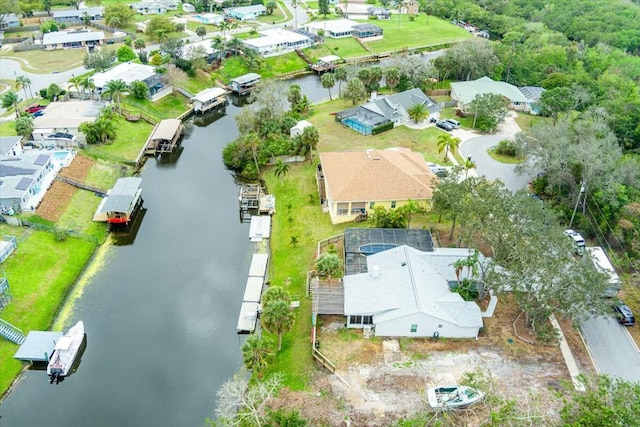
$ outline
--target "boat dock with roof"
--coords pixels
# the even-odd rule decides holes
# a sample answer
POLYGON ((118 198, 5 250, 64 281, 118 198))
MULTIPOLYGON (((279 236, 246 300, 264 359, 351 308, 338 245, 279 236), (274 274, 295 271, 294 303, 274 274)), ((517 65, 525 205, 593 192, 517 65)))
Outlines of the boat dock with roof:
POLYGON ((261 76, 256 73, 250 73, 231 79, 230 84, 230 90, 235 93, 239 95, 245 95, 249 94, 252 88, 260 82, 261 76))
POLYGON ((261 295, 265 284, 269 255, 265 253, 257 253, 253 255, 242 303, 237 328, 237 332, 241 334, 253 332, 256 328, 260 304, 261 295))
POLYGON ((198 93, 191 98, 194 114, 204 114, 210 110, 227 103, 227 91, 218 87, 213 87, 204 90, 198 93))
POLYGON ((164 153, 171 153, 179 143, 184 133, 184 127, 180 119, 166 119, 157 124, 148 139, 145 145, 144 150, 145 155, 155 156, 164 153))
POLYGON ((108 196, 103 199, 99 205, 92 220, 100 222, 106 222, 113 225, 125 224, 129 224, 135 214, 139 209, 143 202, 141 195, 141 178, 133 177, 119 178, 113 188, 108 192, 108 196))

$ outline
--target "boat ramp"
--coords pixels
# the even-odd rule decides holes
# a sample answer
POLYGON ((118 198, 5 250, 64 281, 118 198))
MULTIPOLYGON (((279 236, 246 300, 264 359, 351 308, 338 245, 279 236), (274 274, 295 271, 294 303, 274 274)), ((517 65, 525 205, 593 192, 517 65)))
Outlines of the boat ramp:
POLYGON ((180 119, 166 119, 157 124, 148 139, 144 147, 144 154, 152 156, 160 155, 164 153, 171 153, 179 143, 184 133, 184 127, 180 119))

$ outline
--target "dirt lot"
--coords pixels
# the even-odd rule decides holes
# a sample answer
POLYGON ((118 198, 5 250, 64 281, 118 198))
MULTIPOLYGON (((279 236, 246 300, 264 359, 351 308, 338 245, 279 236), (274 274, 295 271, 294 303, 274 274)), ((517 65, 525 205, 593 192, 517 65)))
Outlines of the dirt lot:
MULTIPOLYGON (((58 181, 54 181, 36 210, 36 214, 43 218, 54 222, 58 221, 68 205, 73 195, 78 189, 66 183, 58 181)), ((80 182, 84 182, 90 169, 93 167, 94 163, 93 159, 80 155, 76 155, 70 166, 62 169, 60 175, 80 182)))
MULTIPOLYGON (((500 301, 493 318, 485 319, 485 330, 479 340, 425 339, 399 339, 363 338, 361 331, 343 329, 344 320, 338 317, 324 317, 319 337, 321 352, 337 365, 336 376, 322 371, 318 373, 309 392, 287 392, 276 405, 298 410, 315 425, 344 426, 347 418, 353 426, 387 426, 404 417, 426 410, 425 389, 432 386, 458 383, 465 373, 481 368, 493 378, 491 394, 516 399, 521 407, 528 408, 533 401, 543 417, 556 418, 558 400, 553 397, 553 390, 558 388, 561 381, 570 379, 558 345, 530 344, 516 338, 512 324, 518 313, 514 302, 500 301)), ((581 371, 592 374, 594 370, 579 338, 569 322, 561 320, 561 324, 581 371)), ((476 426, 485 421, 490 409, 485 405, 479 405, 463 413, 464 425, 476 426)), ((528 335, 519 330, 518 335, 528 335)))

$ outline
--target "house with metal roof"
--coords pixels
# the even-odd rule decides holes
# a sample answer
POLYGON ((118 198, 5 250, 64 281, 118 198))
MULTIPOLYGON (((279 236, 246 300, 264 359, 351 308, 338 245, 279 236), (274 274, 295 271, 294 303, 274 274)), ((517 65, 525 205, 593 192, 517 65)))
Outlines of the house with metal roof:
POLYGON ((529 102, 523 93, 515 86, 506 82, 496 81, 486 76, 473 81, 451 82, 451 96, 452 100, 456 101, 458 108, 464 111, 468 111, 469 106, 476 96, 490 93, 500 95, 509 101, 509 108, 518 111, 530 112, 531 108, 529 102))
POLYGON ((83 30, 79 31, 57 32, 44 33, 42 43, 46 50, 80 48, 87 48, 91 49, 103 43, 105 39, 104 33, 100 31, 90 31, 83 30))
POLYGON ((104 7, 91 7, 88 8, 56 10, 52 10, 52 17, 57 23, 76 24, 84 23, 87 16, 90 21, 98 21, 104 19, 104 7))
POLYGON ((261 75, 254 73, 247 73, 247 74, 234 78, 230 80, 230 90, 240 95, 246 95, 250 92, 253 87, 259 83, 261 79, 261 75))
POLYGON ((279 28, 276 28, 260 31, 260 37, 247 39, 242 40, 243 44, 247 47, 266 57, 280 55, 299 49, 304 49, 314 44, 313 40, 302 34, 284 29, 279 28))
POLYGON ((38 205, 55 176, 54 167, 52 163, 53 156, 51 152, 35 150, 27 151, 15 156, 0 156, 0 211, 12 210, 17 213, 22 211, 35 209, 38 205))
POLYGON ((227 91, 219 87, 214 87, 203 90, 190 99, 193 109, 196 114, 202 114, 220 105, 226 104, 227 91))
POLYGON ((119 64, 112 68, 106 71, 93 74, 92 79, 95 87, 94 91, 99 94, 103 92, 104 89, 110 81, 122 80, 128 85, 135 81, 140 81, 146 83, 148 88, 152 88, 161 89, 163 85, 162 75, 156 72, 156 68, 153 66, 129 62, 119 64), (160 88, 156 88, 159 84, 160 88))
POLYGON ((437 178, 428 166, 422 154, 406 148, 393 148, 384 150, 374 150, 319 153, 320 163, 317 173, 317 180, 322 206, 329 214, 333 224, 352 221, 361 215, 368 215, 375 207, 380 206, 390 209, 399 208, 410 200, 417 202, 426 206, 432 197, 437 178))
POLYGON ((309 22, 304 24, 306 31, 320 35, 319 32, 325 37, 334 38, 352 37, 352 33, 353 27, 360 24, 358 22, 347 19, 338 19, 336 20, 309 22))
POLYGON ((457 260, 469 258, 470 253, 469 249, 453 248, 436 248, 430 252, 423 252, 408 246, 400 246, 367 256, 367 272, 344 276, 344 308, 348 328, 366 328, 376 336, 405 337, 417 337, 476 338, 483 323, 480 307, 474 301, 464 301, 460 294, 451 291, 452 283, 457 283, 455 268, 451 265, 457 260))
POLYGON ((427 119, 431 117, 438 117, 440 109, 439 105, 432 101, 420 88, 416 88, 392 95, 377 96, 372 100, 360 106, 336 113, 335 120, 350 128, 364 135, 369 135, 376 132, 375 129, 382 126, 393 124, 393 126, 408 122, 410 121, 408 110, 413 106, 417 104, 421 104, 425 106, 429 113, 427 119))
POLYGON ((261 16, 266 14, 266 7, 260 3, 256 5, 230 8, 225 8, 224 11, 225 15, 238 20, 243 21, 250 20, 254 20, 261 16))

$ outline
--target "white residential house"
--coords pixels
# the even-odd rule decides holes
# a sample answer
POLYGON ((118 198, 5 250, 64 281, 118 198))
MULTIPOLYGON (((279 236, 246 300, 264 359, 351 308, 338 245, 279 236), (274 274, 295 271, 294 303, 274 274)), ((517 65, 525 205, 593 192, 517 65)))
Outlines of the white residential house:
POLYGON ((52 162, 53 154, 47 151, 29 150, 15 156, 0 156, 0 210, 12 210, 16 212, 35 210, 55 176, 54 166, 52 162))
POLYGON ((221 15, 213 13, 206 13, 204 14, 200 14, 192 16, 193 19, 203 24, 214 25, 218 26, 224 21, 224 17, 221 15))
POLYGON ((0 156, 16 156, 22 154, 23 150, 21 143, 22 137, 20 136, 0 136, 0 156))
POLYGON ((103 32, 83 31, 70 31, 68 32, 52 32, 44 34, 43 37, 42 43, 47 50, 63 49, 86 48, 90 50, 104 43, 105 37, 103 32))
POLYGON ((183 3, 182 8, 184 13, 193 13, 196 11, 194 6, 192 4, 188 3, 183 3))
POLYGON ((53 18, 57 23, 74 24, 79 24, 84 23, 87 18, 91 21, 98 21, 104 18, 104 7, 91 7, 87 8, 58 10, 53 10, 52 13, 53 18))
POLYGON ((305 23, 305 30, 316 35, 324 34, 324 37, 335 38, 351 37, 352 35, 353 27, 360 24, 358 22, 347 19, 339 19, 335 20, 312 22, 305 23))
POLYGON ((260 32, 261 36, 256 38, 242 40, 243 44, 264 56, 274 56, 284 54, 292 51, 296 49, 303 49, 313 45, 313 41, 308 37, 299 33, 279 28, 265 30, 260 32))
POLYGON ((168 10, 167 5, 159 2, 140 2, 129 5, 136 13, 145 15, 154 14, 160 14, 167 13, 168 10))
POLYGON ((156 92, 163 88, 162 75, 156 72, 156 68, 152 66, 130 62, 126 63, 121 63, 106 71, 97 73, 92 76, 93 83, 95 87, 95 93, 101 94, 107 84, 111 81, 122 80, 128 85, 135 81, 141 81, 145 83, 152 93, 156 92))
POLYGON ((509 108, 518 111, 530 112, 533 101, 529 101, 525 95, 515 86, 505 82, 496 81, 486 76, 476 80, 456 82, 451 82, 451 99, 457 102, 457 107, 464 111, 468 111, 469 106, 476 96, 489 93, 500 95, 509 101, 509 108))
POLYGON ((106 102, 102 101, 69 101, 67 102, 54 102, 48 105, 43 111, 43 115, 35 118, 33 122, 34 126, 33 136, 34 140, 39 141, 45 139, 50 135, 59 132, 70 134, 80 139, 80 141, 74 140, 72 146, 82 141, 84 137, 80 134, 79 129, 80 124, 84 122, 94 122, 100 113, 100 110, 106 106, 106 102))
POLYGON ((228 16, 235 19, 242 21, 250 20, 254 20, 261 16, 266 14, 266 7, 261 4, 257 5, 247 6, 242 7, 228 8, 224 9, 224 13, 228 16))
POLYGON ((303 133, 305 128, 312 126, 313 126, 311 123, 305 120, 300 120, 290 130, 290 137, 293 138, 303 133))
POLYGON ((474 301, 464 301, 459 294, 451 291, 452 282, 457 283, 455 269, 451 264, 457 260, 467 258, 470 254, 469 249, 453 248, 435 248, 433 252, 423 252, 405 245, 370 255, 366 259, 368 272, 344 276, 344 310, 349 328, 367 328, 377 336, 402 337, 427 337, 476 338, 483 324, 480 307, 474 301))

